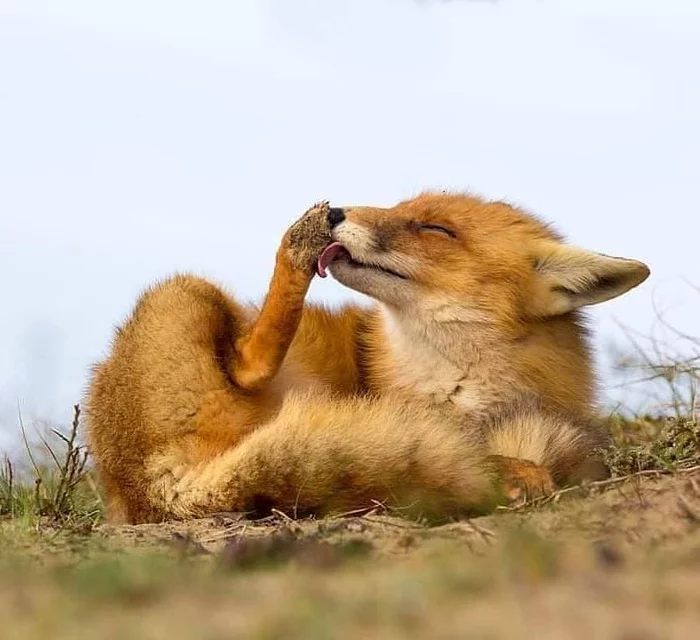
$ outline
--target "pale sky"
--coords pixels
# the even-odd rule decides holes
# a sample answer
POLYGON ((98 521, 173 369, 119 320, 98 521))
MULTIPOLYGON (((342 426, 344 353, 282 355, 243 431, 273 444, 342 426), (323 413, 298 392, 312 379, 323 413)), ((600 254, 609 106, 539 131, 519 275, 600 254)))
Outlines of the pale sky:
MULTIPOLYGON (((105 353, 115 324, 124 320, 142 287, 179 269, 211 276, 248 300, 264 294, 277 244, 286 227, 311 203, 325 197, 335 204, 392 204, 427 188, 461 189, 517 203, 551 221, 573 242, 593 250, 640 259, 651 265, 652 277, 638 289, 591 312, 601 349, 616 337, 615 320, 646 333, 654 322, 653 297, 685 330, 698 332, 700 294, 692 295, 682 278, 700 284, 698 187, 700 183, 700 3, 695 0, 505 0, 498 2, 382 0, 198 0, 44 1, 0 0, 0 404, 0 449, 16 440, 18 404, 28 422, 39 417, 65 424, 84 390, 88 365, 105 353)), ((336 302, 358 297, 330 278, 313 284, 311 299, 336 302)))

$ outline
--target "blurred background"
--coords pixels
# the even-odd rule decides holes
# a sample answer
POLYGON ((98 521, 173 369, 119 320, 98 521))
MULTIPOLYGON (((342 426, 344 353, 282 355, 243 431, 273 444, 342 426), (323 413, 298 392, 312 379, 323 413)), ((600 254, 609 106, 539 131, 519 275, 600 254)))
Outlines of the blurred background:
MULTIPOLYGON (((572 242, 593 250, 644 260, 653 274, 641 288, 591 311, 607 406, 645 406, 657 401, 650 387, 620 388, 614 365, 634 344, 661 330, 656 346, 694 361, 700 297, 698 186, 700 182, 700 85, 698 80, 700 3, 693 0, 514 0, 490 1, 334 0, 202 0, 198 1, 124 0, 120 2, 1 0, 0 15, 0 451, 18 444, 18 410, 26 422, 70 422, 73 404, 82 398, 89 364, 105 354, 115 325, 125 319, 142 287, 177 270, 190 270, 212 278, 248 300, 264 295, 278 241, 288 225, 311 203, 325 197, 335 204, 389 205, 429 188, 465 190, 519 204, 553 222, 572 242)), ((314 282, 310 298, 334 303, 363 299, 330 279, 314 282)))

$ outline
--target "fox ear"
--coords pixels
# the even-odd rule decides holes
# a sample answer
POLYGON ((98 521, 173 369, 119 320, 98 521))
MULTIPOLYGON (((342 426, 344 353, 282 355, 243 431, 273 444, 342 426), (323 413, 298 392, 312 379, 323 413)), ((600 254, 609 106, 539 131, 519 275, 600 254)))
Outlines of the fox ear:
POLYGON ((531 301, 531 311, 537 316, 552 316, 562 314, 584 306, 597 304, 614 298, 641 284, 650 274, 649 268, 642 262, 635 260, 609 256, 558 243, 547 243, 535 258, 535 294, 531 301))

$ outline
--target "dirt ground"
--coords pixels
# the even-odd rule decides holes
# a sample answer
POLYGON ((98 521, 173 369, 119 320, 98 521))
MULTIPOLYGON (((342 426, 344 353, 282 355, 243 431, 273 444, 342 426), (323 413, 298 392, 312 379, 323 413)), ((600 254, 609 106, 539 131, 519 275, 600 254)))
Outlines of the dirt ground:
POLYGON ((31 638, 73 639, 84 638, 210 639, 237 638, 564 638, 632 640, 700 637, 700 470, 669 475, 642 475, 585 495, 568 494, 548 504, 430 528, 380 513, 296 522, 280 514, 261 521, 249 521, 234 513, 183 523, 112 527, 103 525, 88 533, 22 529, 14 520, 0 524, 0 639, 31 638))

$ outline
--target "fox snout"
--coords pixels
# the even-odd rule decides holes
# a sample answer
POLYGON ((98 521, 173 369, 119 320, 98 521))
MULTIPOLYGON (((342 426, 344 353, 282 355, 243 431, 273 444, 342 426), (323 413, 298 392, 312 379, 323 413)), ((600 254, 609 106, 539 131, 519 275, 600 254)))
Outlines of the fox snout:
POLYGON ((370 257, 369 252, 374 253, 385 249, 381 242, 380 229, 376 224, 372 224, 373 220, 362 216, 363 209, 354 207, 331 207, 327 215, 327 219, 333 240, 341 243, 350 254, 359 259, 370 257))

